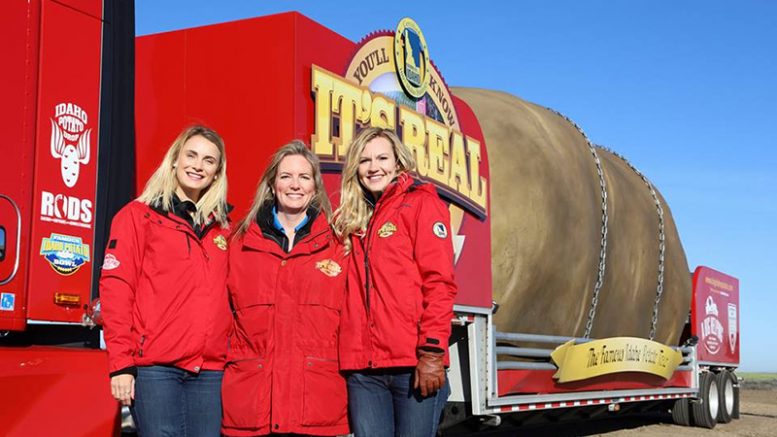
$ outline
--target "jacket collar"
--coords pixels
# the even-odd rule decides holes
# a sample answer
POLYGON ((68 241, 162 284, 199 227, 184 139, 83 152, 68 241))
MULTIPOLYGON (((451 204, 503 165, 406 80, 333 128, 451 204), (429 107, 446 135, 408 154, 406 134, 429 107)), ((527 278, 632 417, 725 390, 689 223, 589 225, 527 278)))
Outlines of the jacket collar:
POLYGON ((412 185, 413 187, 415 181, 407 171, 403 171, 387 186, 383 193, 379 198, 375 198, 371 193, 362 187, 364 193, 364 197, 368 204, 374 209, 381 203, 385 204, 388 200, 399 194, 406 192, 412 185))
MULTIPOLYGON (((202 239, 212 227, 217 224, 214 215, 211 215, 208 222, 203 225, 195 226, 192 218, 190 212, 196 211, 196 204, 189 200, 182 201, 174 192, 172 199, 172 210, 164 209, 163 204, 160 198, 148 205, 151 210, 177 223, 187 225, 187 229, 192 231, 198 238, 202 239)), ((229 214, 234 208, 232 205, 227 203, 225 206, 226 213, 229 214)))
POLYGON ((311 208, 308 212, 309 219, 307 224, 298 233, 298 238, 290 252, 286 252, 285 248, 288 244, 288 239, 285 234, 273 226, 273 219, 270 205, 268 214, 263 207, 257 215, 257 219, 251 223, 243 238, 243 245, 247 248, 275 253, 283 257, 309 253, 327 244, 332 239, 326 216, 311 208))

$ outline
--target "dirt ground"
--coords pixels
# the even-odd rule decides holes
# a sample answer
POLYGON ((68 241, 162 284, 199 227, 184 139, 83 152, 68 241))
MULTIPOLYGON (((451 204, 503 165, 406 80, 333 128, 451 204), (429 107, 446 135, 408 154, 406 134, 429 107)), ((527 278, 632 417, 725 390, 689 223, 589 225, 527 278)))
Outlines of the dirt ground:
POLYGON ((727 424, 720 424, 711 430, 699 428, 677 426, 669 423, 660 423, 641 426, 636 428, 605 433, 598 435, 614 436, 637 436, 641 437, 676 436, 695 436, 704 437, 727 436, 768 437, 777 436, 777 390, 746 390, 741 391, 740 404, 740 419, 727 424))
POLYGON ((472 434, 481 437, 511 437, 515 436, 528 437, 567 437, 590 436, 623 437, 663 437, 667 436, 688 437, 742 436, 747 437, 777 437, 777 383, 774 387, 760 387, 756 389, 742 388, 740 399, 740 418, 727 424, 719 424, 713 429, 677 426, 673 424, 668 413, 652 413, 580 422, 571 422, 558 425, 550 425, 510 430, 505 429, 482 433, 472 434))

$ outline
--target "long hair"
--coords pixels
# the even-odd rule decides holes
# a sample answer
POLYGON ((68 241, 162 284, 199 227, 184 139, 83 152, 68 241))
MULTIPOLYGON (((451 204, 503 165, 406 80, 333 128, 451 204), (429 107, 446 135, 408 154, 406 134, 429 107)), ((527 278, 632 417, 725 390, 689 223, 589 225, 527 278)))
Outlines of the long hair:
POLYGON ((328 222, 331 218, 331 204, 324 188, 319 159, 302 141, 294 140, 278 149, 271 158, 269 163, 259 182, 253 202, 248 214, 242 222, 236 236, 244 235, 251 224, 256 218, 263 206, 275 203, 275 197, 272 189, 276 178, 281 161, 288 156, 299 155, 305 158, 310 164, 312 168, 315 192, 307 208, 313 207, 325 215, 328 222))
POLYGON ((361 155, 367 143, 372 140, 379 137, 387 139, 391 143, 395 158, 399 167, 397 173, 408 172, 415 170, 415 161, 411 150, 403 144, 394 131, 388 129, 376 127, 371 127, 363 130, 354 138, 347 151, 341 179, 341 197, 339 206, 335 212, 333 226, 336 233, 343 243, 348 253, 352 248, 350 239, 351 235, 365 232, 373 212, 373 208, 364 197, 363 187, 359 179, 358 170, 361 155))
POLYGON ((224 228, 228 227, 226 196, 227 192, 226 159, 224 142, 217 132, 207 127, 200 125, 194 125, 183 130, 172 143, 159 166, 147 182, 143 191, 137 200, 149 205, 161 208, 168 211, 172 210, 172 199, 179 185, 175 172, 175 164, 186 141, 195 136, 201 136, 215 145, 219 151, 220 156, 215 178, 209 186, 204 189, 196 203, 196 211, 193 216, 194 224, 205 224, 213 214, 214 219, 224 228))

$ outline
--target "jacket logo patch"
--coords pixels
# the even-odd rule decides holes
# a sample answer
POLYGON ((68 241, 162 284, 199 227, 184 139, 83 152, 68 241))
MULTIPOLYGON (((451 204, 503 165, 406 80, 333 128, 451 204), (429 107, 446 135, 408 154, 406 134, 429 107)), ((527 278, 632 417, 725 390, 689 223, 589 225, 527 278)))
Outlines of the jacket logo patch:
POLYGON ((109 253, 105 256, 103 266, 102 264, 102 269, 105 270, 111 270, 115 269, 120 266, 120 262, 119 261, 114 255, 109 253))
POLYGON ((223 235, 219 235, 213 239, 214 244, 220 249, 224 251, 227 250, 227 242, 224 236, 223 235))
POLYGON ((442 239, 444 239, 447 237, 448 233, 446 226, 441 221, 440 223, 439 221, 434 223, 433 228, 433 233, 438 237, 442 239))
POLYGON ((331 259, 327 259, 317 262, 315 267, 319 270, 326 275, 330 277, 336 277, 343 271, 340 265, 331 259))
POLYGON ((378 236, 382 238, 386 238, 392 235, 396 232, 397 228, 394 224, 390 222, 386 222, 378 231, 378 236))

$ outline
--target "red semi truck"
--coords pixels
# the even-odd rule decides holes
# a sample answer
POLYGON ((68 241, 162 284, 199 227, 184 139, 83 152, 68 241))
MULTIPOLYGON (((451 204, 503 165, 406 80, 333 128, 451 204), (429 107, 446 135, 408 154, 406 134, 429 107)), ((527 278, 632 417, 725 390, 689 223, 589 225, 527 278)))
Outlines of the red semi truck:
POLYGON ((375 32, 357 44, 295 12, 134 38, 133 2, 90 0, 8 1, 3 7, 6 19, 0 33, 5 43, 1 113, 11 133, 2 150, 9 168, 0 175, 0 434, 106 436, 120 433, 120 411, 109 390, 106 355, 101 345, 97 283, 111 216, 138 193, 176 133, 187 123, 204 123, 218 129, 227 142, 231 201, 237 205, 236 216, 246 211, 255 186, 270 154, 280 145, 300 137, 322 158, 326 187, 335 200, 345 148, 359 126, 394 126, 422 163, 417 176, 436 185, 441 196, 451 205, 457 280, 460 287, 450 343, 452 392, 443 418, 442 433, 497 427, 508 416, 511 424, 531 423, 544 418, 588 417, 645 408, 667 407, 677 423, 710 427, 738 416, 739 308, 737 279, 701 266, 693 274, 693 298, 680 348, 631 337, 596 339, 499 331, 493 320, 495 306, 492 300, 488 153, 478 119, 465 102, 451 94, 439 71, 428 59, 427 43, 419 26, 407 18, 393 31, 375 32))

